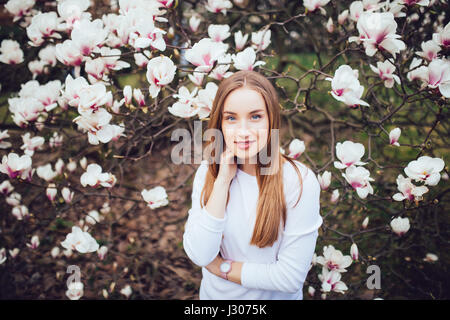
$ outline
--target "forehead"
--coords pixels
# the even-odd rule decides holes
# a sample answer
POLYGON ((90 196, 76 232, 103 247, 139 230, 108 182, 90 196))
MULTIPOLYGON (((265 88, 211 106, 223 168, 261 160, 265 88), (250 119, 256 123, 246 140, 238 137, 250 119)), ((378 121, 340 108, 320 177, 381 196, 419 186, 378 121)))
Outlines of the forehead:
POLYGON ((236 89, 229 93, 224 103, 223 113, 228 111, 236 113, 246 112, 250 112, 254 110, 261 109, 265 111, 266 107, 264 98, 260 93, 250 88, 245 87, 236 89))

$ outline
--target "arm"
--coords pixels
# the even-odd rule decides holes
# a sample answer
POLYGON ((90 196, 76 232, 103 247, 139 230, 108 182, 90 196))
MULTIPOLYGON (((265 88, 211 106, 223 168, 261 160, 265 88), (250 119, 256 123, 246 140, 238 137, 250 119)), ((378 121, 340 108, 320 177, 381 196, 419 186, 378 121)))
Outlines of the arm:
MULTIPOLYGON (((288 196, 288 209, 286 226, 282 242, 281 241, 277 263, 265 264, 245 262, 233 262, 231 271, 228 276, 229 280, 249 288, 280 291, 293 293, 298 291, 305 280, 308 273, 315 248, 318 235, 318 229, 322 223, 322 219, 320 215, 320 186, 314 174, 311 170, 303 181, 304 185, 301 199, 295 208, 291 208, 296 201, 300 190, 300 185, 290 192, 288 196)), ((223 260, 219 255, 207 268, 213 273, 220 276, 219 266, 223 260)))
POLYGON ((208 265, 217 255, 220 249, 222 236, 226 221, 224 215, 227 196, 229 186, 220 180, 216 180, 213 190, 206 206, 202 208, 200 205, 200 197, 208 167, 208 164, 202 164, 197 170, 194 178, 192 196, 192 204, 185 227, 183 238, 183 246, 186 253, 191 260, 197 265, 202 267, 208 265))

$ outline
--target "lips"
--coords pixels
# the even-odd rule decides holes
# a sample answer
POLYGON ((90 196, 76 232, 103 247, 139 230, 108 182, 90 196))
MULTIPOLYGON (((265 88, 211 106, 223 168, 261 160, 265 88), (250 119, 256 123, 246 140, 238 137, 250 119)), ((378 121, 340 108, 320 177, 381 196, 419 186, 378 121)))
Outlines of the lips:
POLYGON ((237 145, 239 149, 246 149, 250 147, 251 143, 255 142, 254 140, 252 141, 246 140, 248 141, 243 141, 235 142, 237 145))

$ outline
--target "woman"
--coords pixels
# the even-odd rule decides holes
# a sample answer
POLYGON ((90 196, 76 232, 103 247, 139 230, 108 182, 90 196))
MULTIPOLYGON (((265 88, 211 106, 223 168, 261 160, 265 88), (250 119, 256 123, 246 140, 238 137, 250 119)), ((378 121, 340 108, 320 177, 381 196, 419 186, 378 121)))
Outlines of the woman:
POLYGON ((195 264, 202 267, 202 278, 199 299, 264 299, 301 300, 303 284, 310 267, 322 218, 320 214, 320 185, 313 171, 304 165, 280 153, 278 134, 281 122, 277 94, 270 81, 255 71, 239 71, 221 82, 212 106, 208 129, 218 129, 224 136, 209 143, 214 154, 224 144, 224 151, 220 153, 220 162, 203 160, 195 175, 192 196, 192 205, 185 227, 183 245, 186 253, 195 264))

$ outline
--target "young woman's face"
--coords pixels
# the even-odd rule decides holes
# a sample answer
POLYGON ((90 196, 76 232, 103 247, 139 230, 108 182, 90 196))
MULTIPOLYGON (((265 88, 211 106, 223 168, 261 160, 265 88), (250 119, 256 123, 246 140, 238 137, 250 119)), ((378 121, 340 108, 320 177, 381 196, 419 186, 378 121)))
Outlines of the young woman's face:
POLYGON ((234 154, 242 160, 253 159, 251 163, 256 164, 256 156, 261 149, 267 144, 269 129, 269 120, 264 99, 260 93, 246 87, 242 87, 234 90, 229 94, 224 103, 222 118, 222 130, 224 137, 226 148, 233 150, 234 154), (249 141, 249 143, 242 143, 245 141, 249 141))

